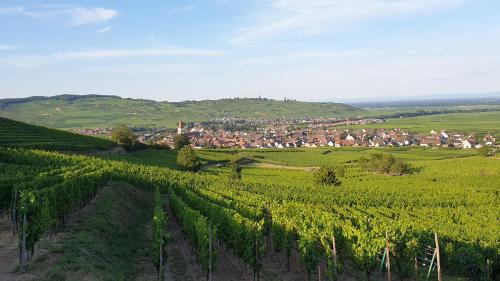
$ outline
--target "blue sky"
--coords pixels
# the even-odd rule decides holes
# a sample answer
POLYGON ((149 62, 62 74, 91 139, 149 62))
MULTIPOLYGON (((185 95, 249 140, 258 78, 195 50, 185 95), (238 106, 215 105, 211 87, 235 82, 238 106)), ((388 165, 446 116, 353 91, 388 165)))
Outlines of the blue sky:
POLYGON ((251 1, 231 0, 179 1, 19 1, 2 0, 0 6, 0 98, 64 94, 112 94, 127 97, 174 101, 190 99, 213 99, 229 97, 247 97, 292 98, 300 100, 361 100, 382 97, 406 97, 448 94, 500 92, 500 0, 259 0, 251 1))

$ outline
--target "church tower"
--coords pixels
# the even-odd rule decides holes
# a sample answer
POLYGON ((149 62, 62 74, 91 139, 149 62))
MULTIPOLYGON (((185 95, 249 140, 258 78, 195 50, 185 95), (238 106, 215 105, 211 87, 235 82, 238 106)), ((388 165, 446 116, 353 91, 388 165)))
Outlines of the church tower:
POLYGON ((178 128, 177 132, 179 135, 184 133, 184 124, 182 120, 179 120, 178 124, 178 128))

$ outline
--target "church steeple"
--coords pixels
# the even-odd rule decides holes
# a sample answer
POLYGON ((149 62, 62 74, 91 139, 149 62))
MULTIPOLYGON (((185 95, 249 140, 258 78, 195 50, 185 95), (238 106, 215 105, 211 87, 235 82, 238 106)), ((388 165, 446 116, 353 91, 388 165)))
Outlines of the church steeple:
POLYGON ((179 134, 183 134, 184 132, 184 124, 183 120, 179 120, 178 124, 178 128, 177 133, 179 134))

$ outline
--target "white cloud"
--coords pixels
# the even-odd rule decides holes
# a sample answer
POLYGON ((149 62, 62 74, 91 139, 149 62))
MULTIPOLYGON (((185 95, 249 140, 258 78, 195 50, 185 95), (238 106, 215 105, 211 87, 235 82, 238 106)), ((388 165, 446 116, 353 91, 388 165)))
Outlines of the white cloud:
POLYGON ((416 13, 432 11, 438 9, 449 8, 460 4, 465 0, 317 0, 313 1, 309 0, 269 0, 264 9, 255 15, 250 16, 253 20, 248 26, 239 30, 234 37, 229 40, 234 44, 239 44, 258 39, 267 38, 279 33, 292 32, 297 32, 302 35, 322 33, 334 27, 343 25, 352 24, 363 21, 391 17, 398 17, 416 13))
POLYGON ((94 32, 97 33, 104 33, 108 32, 112 30, 112 27, 109 26, 102 28, 94 32))
POLYGON ((168 11, 168 14, 172 14, 177 13, 190 11, 196 8, 198 6, 196 5, 188 5, 190 6, 185 6, 172 9, 168 11))
POLYGON ((112 9, 98 8, 88 8, 76 7, 78 8, 71 9, 67 11, 71 16, 71 24, 76 26, 88 24, 97 24, 109 21, 118 15, 117 11, 112 9))
POLYGON ((16 49, 16 47, 11 45, 4 45, 0 44, 0 51, 5 51, 12 50, 16 49))
POLYGON ((118 49, 104 50, 82 51, 62 52, 50 54, 45 56, 35 55, 27 55, 8 58, 0 60, 0 67, 29 67, 42 65, 52 63, 70 61, 88 60, 109 59, 139 57, 167 57, 190 56, 194 57, 201 56, 207 57, 224 55, 222 52, 215 50, 211 50, 187 48, 152 48, 150 49, 124 50, 118 49))
POLYGON ((0 15, 8 15, 8 14, 25 16, 40 19, 54 21, 64 21, 73 26, 77 26, 91 24, 100 24, 108 21, 114 18, 119 14, 117 10, 98 7, 65 6, 43 6, 43 9, 35 10, 27 9, 22 6, 15 6, 11 7, 0 7, 0 15))

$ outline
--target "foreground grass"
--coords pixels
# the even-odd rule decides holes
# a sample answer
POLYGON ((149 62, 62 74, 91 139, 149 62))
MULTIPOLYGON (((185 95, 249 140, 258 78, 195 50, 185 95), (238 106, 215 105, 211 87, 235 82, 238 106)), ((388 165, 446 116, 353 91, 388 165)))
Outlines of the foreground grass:
POLYGON ((138 273, 137 260, 147 254, 147 247, 144 243, 144 226, 150 217, 151 199, 150 194, 124 183, 113 183, 102 191, 95 200, 92 210, 67 228, 67 237, 56 245, 52 245, 47 255, 58 255, 54 265, 50 265, 50 269, 43 273, 41 278, 35 280, 49 280, 53 281, 60 280, 134 280, 138 273))

